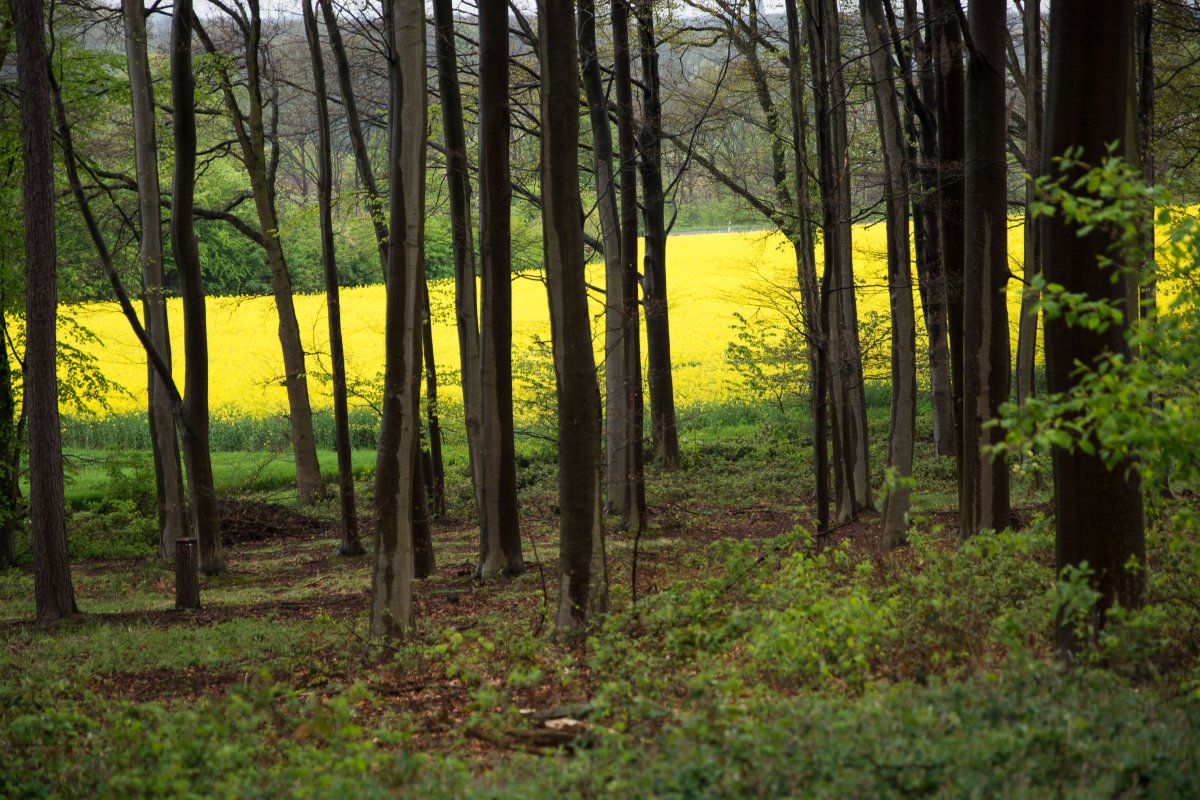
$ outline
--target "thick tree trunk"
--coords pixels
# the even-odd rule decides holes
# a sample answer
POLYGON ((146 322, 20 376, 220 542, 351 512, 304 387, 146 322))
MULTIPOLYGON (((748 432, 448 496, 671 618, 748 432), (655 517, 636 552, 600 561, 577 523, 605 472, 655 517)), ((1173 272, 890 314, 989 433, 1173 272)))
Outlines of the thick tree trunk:
POLYGON ((804 313, 804 329, 808 350, 810 408, 813 436, 813 459, 817 512, 817 534, 822 535, 829 529, 829 482, 827 401, 823 373, 827 366, 824 355, 827 345, 822 332, 820 290, 816 268, 807 149, 807 116, 802 55, 802 33, 796 0, 784 0, 788 33, 789 100, 791 113, 794 169, 796 184, 796 226, 792 241, 796 257, 798 284, 801 290, 804 313))
POLYGON ((450 0, 435 0, 433 6, 436 25, 438 81, 442 109, 455 276, 455 305, 461 369, 461 379, 469 465, 476 505, 476 512, 481 532, 486 528, 481 496, 483 456, 480 450, 481 428, 480 390, 481 360, 476 269, 471 216, 470 181, 460 85, 458 80, 453 11, 450 0))
POLYGON ((614 45, 614 77, 616 88, 618 140, 620 162, 619 291, 621 329, 619 354, 621 385, 617 387, 624 409, 624 423, 618 440, 620 478, 623 485, 622 504, 617 508, 623 530, 641 531, 645 523, 646 507, 644 472, 644 406, 641 355, 638 259, 637 145, 634 115, 630 36, 630 6, 628 0, 616 0, 612 6, 612 25, 614 45))
POLYGON ((965 217, 965 279, 964 283, 963 456, 960 533, 964 538, 985 529, 1001 530, 1010 526, 1009 473, 1006 458, 988 456, 986 448, 1004 440, 1002 428, 984 426, 999 416, 999 406, 1008 400, 1010 391, 1010 338, 1008 318, 1006 103, 1005 64, 1007 28, 1006 3, 1002 0, 971 0, 969 29, 974 45, 968 62, 966 102, 965 217))
POLYGON ((595 544, 600 506, 597 499, 601 409, 592 348, 584 269, 584 248, 577 157, 579 126, 579 79, 573 6, 569 3, 544 0, 538 4, 540 65, 544 79, 541 102, 543 221, 547 280, 558 399, 560 558, 560 597, 555 626, 561 635, 581 632, 586 626, 593 575, 604 568, 594 560, 604 550, 595 544))
MULTIPOLYGON (((1026 207, 1024 231, 1024 278, 1026 285, 1022 294, 1015 372, 1017 402, 1022 404, 1033 395, 1038 319, 1035 304, 1040 297, 1031 285, 1041 270, 1041 228, 1030 209, 1036 199, 1036 191, 1031 180, 1026 185, 1026 207)), ((1025 84, 1023 88, 1026 121, 1025 168, 1029 175, 1037 175, 1040 168, 1043 104, 1042 50, 1041 41, 1041 3, 1027 1, 1023 18, 1023 35, 1025 59, 1025 84)))
MULTIPOLYGON (((1053 159, 1070 147, 1082 147, 1082 161, 1095 164, 1107 155, 1107 147, 1126 135, 1126 94, 1129 78, 1129 37, 1132 24, 1132 4, 1121 0, 1054 0, 1051 4, 1046 118, 1042 174, 1058 175, 1053 159)), ((1087 563, 1094 572, 1091 583, 1100 592, 1098 620, 1103 623, 1103 612, 1115 604, 1131 609, 1140 605, 1145 583, 1145 550, 1142 499, 1137 469, 1132 463, 1122 463, 1109 470, 1099 456, 1057 447, 1052 450, 1055 496, 1058 569, 1087 563)), ((1086 293, 1090 299, 1120 303, 1127 297, 1120 282, 1113 283, 1111 270, 1098 265, 1113 242, 1100 228, 1083 237, 1056 217, 1042 218, 1046 280, 1063 285, 1066 291, 1086 293)), ((1077 365, 1094 366, 1105 353, 1129 354, 1124 325, 1111 325, 1103 333, 1070 326, 1063 318, 1045 320, 1045 343, 1048 392, 1068 392, 1076 381, 1077 365)), ((1057 637, 1060 648, 1070 652, 1079 646, 1071 626, 1060 618, 1057 637)))
MULTIPOLYGON (((169 366, 171 355, 163 271, 162 225, 154 103, 147 52, 145 16, 142 0, 123 0, 122 7, 125 26, 125 46, 130 87, 141 236, 139 252, 143 286, 143 313, 147 336, 169 366)), ((149 420, 155 469, 159 523, 159 558, 174 558, 176 540, 186 533, 183 473, 174 415, 166 386, 152 366, 148 365, 149 420)))
MULTIPOLYGON (((609 102, 604 89, 596 41, 596 9, 594 0, 578 0, 579 46, 582 76, 590 120, 597 209, 604 248, 605 268, 605 332, 604 355, 605 392, 604 397, 606 504, 608 509, 623 516, 628 503, 624 453, 627 440, 623 339, 625 328, 624 315, 622 258, 617 186, 613 166, 613 145, 609 114, 609 102)), ((614 19, 623 4, 618 0, 613 7, 614 19)), ((619 42, 614 42, 614 50, 620 47, 619 42)))
POLYGON ((385 386, 376 473, 376 542, 372 586, 371 634, 403 639, 415 625, 411 592, 414 569, 413 512, 419 453, 419 401, 421 346, 421 300, 426 109, 424 6, 419 0, 389 0, 386 19, 392 57, 389 70, 391 92, 390 153, 390 235, 388 239, 387 302, 385 332, 385 386))
POLYGON ((834 440, 835 492, 838 496, 838 521, 856 518, 861 512, 872 509, 865 400, 852 260, 850 177, 848 173, 849 142, 838 11, 833 0, 817 0, 808 6, 807 28, 814 79, 814 105, 818 119, 817 140, 822 193, 825 269, 822 291, 826 294, 828 367, 834 440))
POLYGON ((897 483, 887 494, 883 508, 882 549, 892 549, 903 543, 908 527, 908 513, 916 421, 916 325, 913 301, 909 240, 909 196, 907 155, 892 63, 888 49, 889 35, 881 0, 860 0, 874 86, 874 99, 884 157, 888 279, 892 326, 891 347, 892 398, 888 450, 888 465, 897 483))
POLYGON ((643 288, 647 336, 647 382, 650 390, 652 449, 655 464, 666 471, 678 470, 680 462, 673 383, 666 278, 666 248, 665 205, 661 161, 662 119, 657 45, 653 0, 638 0, 636 10, 642 77, 642 125, 639 132, 640 158, 639 164, 643 187, 643 217, 644 239, 643 288))
POLYGON ((311 0, 305 0, 303 7, 304 22, 310 50, 315 98, 318 136, 317 153, 317 184, 329 335, 335 424, 335 444, 337 455, 342 528, 342 538, 335 553, 340 556, 356 556, 366 554, 360 539, 355 503, 352 455, 349 426, 345 363, 340 314, 339 280, 336 259, 332 213, 332 166, 328 101, 323 60, 316 17, 311 0))
POLYGON ((195 104, 191 49, 193 16, 191 0, 176 0, 172 19, 171 40, 171 100, 174 113, 174 173, 170 227, 172 251, 180 283, 184 322, 185 383, 181 431, 192 521, 199 547, 199 569, 202 574, 215 575, 227 572, 223 554, 209 443, 209 377, 205 294, 193 224, 196 154, 195 104))
POLYGON ((52 622, 77 612, 68 559, 56 369, 57 269, 53 142, 51 134, 50 62, 45 48, 43 6, 38 0, 19 0, 12 4, 20 80, 20 123, 23 165, 26 303, 25 400, 28 410, 30 509, 36 615, 39 622, 52 622))
POLYGON ((962 33, 953 0, 927 0, 935 69, 936 120, 938 133, 939 210, 940 258, 946 294, 951 383, 955 413, 955 440, 961 506, 963 459, 963 284, 965 247, 963 221, 964 192, 963 169, 965 146, 965 98, 962 33))
MULTIPOLYGON (((479 11, 480 39, 480 252, 482 268, 481 349, 483 495, 486 526, 481 530, 480 555, 476 574, 481 577, 521 573, 525 569, 521 545, 517 499, 512 402, 511 213, 512 191, 509 164, 509 34, 507 5, 501 0, 482 0, 479 11)), ((567 31, 570 43, 575 40, 573 27, 567 31)))

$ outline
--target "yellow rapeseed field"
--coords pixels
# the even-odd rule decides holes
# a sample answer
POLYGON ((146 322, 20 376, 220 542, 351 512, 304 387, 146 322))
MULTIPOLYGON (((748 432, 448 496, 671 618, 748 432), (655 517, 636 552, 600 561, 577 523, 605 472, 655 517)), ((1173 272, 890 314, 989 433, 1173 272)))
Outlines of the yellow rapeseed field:
MULTIPOLYGON (((764 312, 748 298, 773 284, 795 283, 794 252, 782 234, 760 233, 717 233, 671 236, 668 243, 668 294, 677 402, 682 405, 726 399, 739 390, 738 376, 726 364, 725 351, 734 334, 735 312, 750 317, 764 312)), ((287 410, 275 309, 271 297, 208 299, 208 317, 212 408, 225 413, 267 415, 287 410)), ((143 353, 114 302, 73 305, 67 312, 99 338, 103 347, 83 346, 98 358, 106 377, 130 391, 109 397, 114 412, 142 409, 146 368, 143 353)), ((341 297, 347 366, 351 379, 371 381, 383 368, 384 291, 382 285, 343 290, 341 297)), ((884 225, 855 228, 855 266, 861 316, 872 310, 887 315, 884 225)), ((440 281, 431 286, 436 362, 447 399, 458 397, 458 350, 453 318, 453 283, 440 281)), ((549 340, 546 286, 536 275, 521 275, 513 280, 514 351, 526 350, 536 338, 549 340)), ((303 295, 295 298, 302 338, 310 357, 310 372, 328 372, 328 333, 323 295, 303 295)), ((177 298, 169 306, 176 373, 183 376, 182 311, 177 298)), ((1016 223, 1008 234, 1013 273, 1019 275, 1024 231, 1016 223)), ((592 297, 597 358, 602 358, 602 298, 592 297)), ((1015 341, 1021 284, 1011 281, 1009 298, 1011 324, 1015 341)), ((327 387, 310 380, 314 408, 331 405, 327 387)), ((603 285, 602 267, 592 266, 589 281, 594 285, 603 285)))

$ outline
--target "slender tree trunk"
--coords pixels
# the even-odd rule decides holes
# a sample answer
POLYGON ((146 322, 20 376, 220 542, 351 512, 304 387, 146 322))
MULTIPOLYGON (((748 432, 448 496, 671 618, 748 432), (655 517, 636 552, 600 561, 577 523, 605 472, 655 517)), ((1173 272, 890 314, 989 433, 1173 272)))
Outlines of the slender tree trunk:
POLYGON ((430 460, 430 474, 425 476, 430 498, 429 513, 436 518, 446 514, 445 500, 445 472, 439 415, 437 371, 434 356, 431 310, 427 274, 422 270, 422 343, 426 382, 426 413, 430 460))
MULTIPOLYGON (((272 291, 278 315, 278 330, 284 365, 284 380, 289 406, 289 417, 296 470, 296 485, 302 501, 311 503, 323 498, 325 491, 316 454, 304 352, 294 305, 291 278, 283 252, 272 181, 273 171, 268 164, 266 147, 268 136, 264 119, 260 51, 262 47, 261 20, 258 0, 248 0, 249 16, 243 27, 245 49, 247 113, 243 115, 227 71, 222 77, 222 95, 239 144, 241 155, 249 180, 271 278, 272 291)), ((208 52, 216 54, 217 50, 201 29, 202 40, 208 52)))
MULTIPOLYGON (((956 455, 950 356, 947 335, 947 308, 945 279, 940 254, 940 224, 938 208, 937 129, 934 117, 936 101, 931 43, 922 33, 916 0, 905 0, 904 36, 911 44, 914 71, 907 73, 912 92, 906 94, 907 122, 911 144, 910 168, 916 269, 927 339, 934 452, 937 457, 956 455)), ((894 47, 902 47, 897 31, 893 31, 894 47)))
POLYGON ((639 163, 643 187, 643 223, 644 233, 643 290, 646 319, 648 364, 647 375, 651 404, 652 451, 655 464, 666 471, 678 470, 680 462, 672 372, 666 278, 666 252, 665 203, 661 163, 662 117, 657 44, 653 0, 637 0, 636 12, 642 72, 642 125, 639 133, 640 155, 639 163))
MULTIPOLYGON (((624 517, 628 506, 625 450, 627 443, 627 407, 624 389, 624 333, 626 329, 624 314, 621 239, 617 186, 613 166, 613 145, 609 114, 609 102, 604 89, 596 39, 596 0, 579 0, 579 46, 583 85, 589 110, 596 192, 596 204, 604 247, 605 269, 605 329, 604 362, 605 386, 604 402, 606 485, 608 509, 624 517)), ((622 3, 618 0, 613 7, 615 39, 615 18, 622 3)), ((620 47, 619 42, 614 42, 614 50, 620 47)))
POLYGON ((624 408, 624 425, 618 442, 621 480, 624 486, 623 505, 618 508, 622 529, 640 531, 645 524, 646 506, 644 475, 644 406, 641 361, 638 261, 637 143, 634 116, 631 45, 630 40, 630 5, 628 0, 616 0, 612 6, 612 23, 620 169, 620 197, 619 252, 620 282, 618 287, 621 309, 620 359, 622 384, 617 388, 624 408))
POLYGON ((310 50, 315 98, 318 135, 317 156, 317 184, 331 361, 335 424, 335 445, 337 453, 342 529, 342 538, 335 553, 340 556, 358 556, 366 553, 360 540, 354 493, 354 480, 349 426, 345 363, 340 313, 339 280, 336 259, 332 213, 332 164, 327 90, 317 22, 311 0, 305 0, 303 7, 304 22, 310 50))
POLYGON ((592 349, 584 269, 584 248, 577 157, 579 126, 579 68, 574 40, 575 24, 573 4, 544 0, 538 5, 540 66, 544 78, 541 103, 543 218, 547 280, 558 399, 560 558, 560 598, 555 627, 562 635, 580 632, 586 627, 591 583, 595 572, 604 568, 593 559, 604 550, 595 546, 599 507, 597 500, 601 410, 592 349))
POLYGON ((991 458, 984 449, 1003 440, 1003 429, 984 426, 999 416, 999 406, 1008 400, 1010 391, 1010 338, 1008 318, 1006 103, 1005 68, 1007 17, 1005 0, 972 0, 970 7, 970 33, 974 46, 968 61, 966 103, 965 216, 964 347, 963 465, 962 494, 960 498, 961 534, 964 538, 985 529, 1001 530, 1011 525, 1008 466, 1004 457, 991 458))
POLYGON ((481 395, 480 390, 481 360, 475 256, 472 230, 469 169, 460 85, 458 80, 453 11, 450 0, 434 0, 434 14, 436 23, 438 79, 446 150, 447 179, 451 218, 455 280, 455 305, 461 369, 461 379, 469 465, 476 504, 476 511, 481 533, 486 528, 481 497, 483 456, 480 450, 481 428, 481 395))
POLYGON ((815 86, 814 104, 818 120, 817 142, 820 165, 824 227, 825 274, 822 292, 827 293, 829 378, 834 436, 835 491, 839 496, 838 521, 856 518, 861 512, 872 509, 865 399, 852 259, 848 128, 838 12, 833 0, 816 0, 808 5, 808 31, 815 86))
MULTIPOLYGON (((15 564, 15 535, 18 523, 21 518, 20 487, 20 434, 16 420, 16 404, 13 390, 12 371, 7 347, 8 337, 4 324, 0 321, 0 332, 3 356, 0 360, 0 572, 15 564)), ((0 307, 6 307, 1 297, 0 307)))
MULTIPOLYGON (((1133 21, 1131 3, 1118 0, 1053 0, 1051 5, 1046 117, 1042 170, 1047 176, 1059 174, 1053 158, 1071 147, 1082 147, 1082 161, 1095 164, 1108 154, 1106 148, 1126 135, 1126 94, 1129 78, 1128 39, 1133 21)), ((1135 465, 1126 461, 1108 469, 1100 456, 1057 447, 1052 450, 1055 496, 1058 569, 1086 564, 1094 571, 1090 582, 1100 592, 1098 620, 1114 603, 1131 609, 1140 605, 1145 584, 1144 521, 1139 477, 1135 465)), ((1057 217, 1042 218, 1046 280, 1063 285, 1066 291, 1086 293, 1090 299, 1120 303, 1126 296, 1122 285, 1099 262, 1113 242, 1101 228, 1084 237, 1057 217)), ((1076 382, 1078 365, 1094 366, 1105 353, 1129 354, 1123 323, 1099 332, 1073 327, 1062 318, 1045 320, 1045 343, 1048 392, 1068 392, 1076 382)), ((1072 652, 1080 645, 1066 620, 1059 618, 1058 642, 1061 649, 1072 652)))
MULTIPOLYGON (((154 103, 147 53, 145 17, 142 0, 122 0, 125 29, 125 46, 130 87, 141 236, 139 252, 143 286, 143 313, 147 335, 169 366, 171 355, 163 271, 162 225, 154 103)), ((155 469, 159 523, 159 558, 174 558, 176 540, 182 537, 186 528, 183 474, 174 415, 165 383, 148 363, 149 420, 155 469)))
POLYGON ((912 292, 911 261, 909 243, 909 196, 907 155, 892 63, 888 50, 889 34, 881 0, 860 0, 874 86, 874 99, 884 157, 888 279, 892 325, 891 358, 892 399, 888 449, 888 465, 897 483, 886 496, 883 512, 882 548, 894 549, 903 542, 908 528, 908 513, 915 433, 916 411, 916 326, 912 292))
MULTIPOLYGON (((1036 191, 1031 180, 1026 184, 1026 209, 1024 229, 1024 278, 1026 285, 1022 293, 1016 361, 1016 393, 1018 403, 1022 404, 1033 395, 1038 317, 1035 305, 1039 298, 1038 293, 1032 287, 1033 280, 1041 271, 1041 228, 1030 209, 1036 199, 1036 191)), ((1036 175, 1040 169, 1043 104, 1041 26, 1041 4, 1037 2, 1026 2, 1023 18, 1023 33, 1025 60, 1025 82, 1024 89, 1026 132, 1025 152, 1026 158, 1025 168, 1029 175, 1036 175)))
POLYGON ((391 0, 387 7, 386 26, 393 58, 390 63, 390 214, 392 235, 388 239, 387 302, 385 336, 385 386, 376 473, 376 541, 372 591, 371 634, 403 639, 415 625, 411 592, 414 569, 413 509, 419 454, 419 401, 421 346, 420 326, 424 203, 424 155, 426 136, 426 105, 424 7, 420 0, 391 0))
POLYGON ((792 125, 793 155, 796 186, 796 227, 792 242, 796 257, 798 284, 801 290, 804 313, 804 328, 808 349, 810 408, 813 436, 813 467, 815 478, 817 514, 817 535, 823 535, 829 528, 829 482, 827 401, 823 373, 827 366, 825 355, 827 344, 822 332, 820 290, 816 269, 807 147, 807 117, 802 55, 802 33, 796 0, 784 0, 788 33, 789 96, 792 125))
POLYGON ((57 310, 54 169, 51 129, 50 65, 45 45, 43 5, 39 0, 18 0, 12 4, 20 80, 20 123, 23 165, 26 303, 25 402, 28 409, 30 506, 36 616, 39 622, 52 622, 77 612, 68 559, 56 369, 57 357, 56 328, 57 310))
POLYGON ((227 572, 223 554, 209 442, 209 376, 205 294, 193 219, 196 155, 194 80, 191 50, 193 17, 191 0, 176 0, 172 17, 171 40, 171 99, 174 116, 174 172, 170 229, 172 251, 180 283, 184 321, 185 385, 181 431, 192 521, 199 547, 199 569, 202 574, 213 575, 227 572))
POLYGON ((962 33, 952 0, 928 0, 935 69, 936 117, 938 136, 939 206, 940 252, 946 292, 951 381, 955 413, 955 436, 960 502, 962 497, 963 447, 963 379, 964 347, 963 342, 964 208, 965 98, 962 33))
MULTIPOLYGON (((511 218, 512 191, 509 164, 509 33, 507 4, 501 0, 481 0, 479 11, 480 41, 480 123, 480 251, 482 267, 481 350, 483 492, 486 527, 481 531, 480 556, 476 574, 482 577, 521 573, 525 569, 521 546, 516 487, 512 397, 511 218)), ((575 39, 573 28, 568 31, 572 43, 575 39)))

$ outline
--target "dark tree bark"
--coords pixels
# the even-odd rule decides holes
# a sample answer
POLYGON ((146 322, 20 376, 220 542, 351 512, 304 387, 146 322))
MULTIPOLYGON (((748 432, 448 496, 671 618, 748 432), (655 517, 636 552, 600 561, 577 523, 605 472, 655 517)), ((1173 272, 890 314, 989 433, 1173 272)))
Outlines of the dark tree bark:
POLYGON ((52 622, 77 612, 68 559, 56 367, 57 271, 55 228, 54 158, 52 149, 50 67, 45 44, 43 5, 39 0, 17 0, 12 4, 20 81, 20 121, 23 167, 26 303, 25 400, 28 411, 30 506, 36 616, 39 622, 52 622))
POLYGON ((963 462, 963 379, 964 347, 963 342, 964 208, 965 98, 962 36, 954 0, 927 0, 935 70, 936 121, 938 134, 939 209, 940 259, 945 282, 950 358, 951 385, 955 412, 955 440, 961 504, 963 462))
POLYGON ((176 540, 174 557, 175 573, 175 610, 196 610, 200 608, 200 590, 198 570, 198 554, 197 541, 192 538, 181 538, 176 540))
MULTIPOLYGON (((1046 115, 1042 174, 1058 175, 1054 158, 1070 147, 1081 147, 1084 162, 1097 163, 1108 154, 1106 148, 1126 135, 1127 94, 1129 83, 1129 39, 1133 23, 1133 5, 1125 0, 1055 0, 1051 3, 1046 115)), ((1137 607, 1141 602, 1145 580, 1144 521, 1140 483, 1135 465, 1123 462, 1108 470, 1098 455, 1055 447, 1052 452, 1055 490, 1057 563, 1059 570, 1086 562, 1094 572, 1091 582, 1101 595, 1098 603, 1099 621, 1110 606, 1137 607), (1131 562, 1137 562, 1139 569, 1128 569, 1131 562)), ((1046 280, 1063 285, 1066 291, 1086 293, 1091 300, 1126 301, 1125 287, 1097 262, 1113 243, 1110 236, 1100 228, 1082 237, 1057 216, 1042 218, 1046 280)), ((1070 326, 1061 318, 1044 321, 1048 392, 1068 392, 1076 381, 1077 365, 1092 366, 1106 353, 1129 354, 1124 325, 1111 325, 1103 333, 1070 326)), ((1066 652, 1079 647, 1070 625, 1059 619, 1058 644, 1066 652)))
MULTIPOLYGON (((248 0, 249 16, 236 19, 243 36, 247 112, 243 115, 234 88, 234 79, 223 66, 222 91, 227 113, 239 145, 241 159, 248 176, 271 279, 272 292, 279 320, 278 331, 285 370, 284 381, 288 397, 289 415, 296 472, 296 485, 302 501, 312 504, 326 495, 316 454, 304 352, 294 305, 291 279, 279 235, 280 226, 275 205, 275 195, 267 153, 268 133, 264 116, 263 76, 260 51, 265 48, 258 0, 248 0)), ((200 28, 199 34, 207 50, 216 55, 217 49, 200 28)))
MULTIPOLYGON (((164 284, 161 203, 158 169, 158 154, 153 92, 147 53, 145 16, 142 0, 123 0, 122 9, 125 26, 125 47, 130 88, 140 224, 140 258, 143 288, 143 313, 147 335, 168 366, 172 360, 164 284)), ((149 422, 155 470, 159 524, 159 558, 174 558, 176 540, 185 535, 186 528, 183 474, 175 418, 166 384, 148 363, 149 422)))
POLYGON ((455 306, 461 369, 461 380, 469 464, 476 505, 476 512, 481 532, 487 529, 481 500, 483 457, 480 451, 481 427, 481 361, 476 272, 471 213, 471 190, 461 92, 458 78, 453 11, 450 0, 435 0, 433 4, 436 28, 438 83, 442 109, 455 276, 455 306))
POLYGON ((964 366, 962 493, 960 497, 961 536, 967 537, 985 529, 1001 530, 1011 525, 1008 462, 1002 457, 991 458, 983 448, 1004 441, 1003 429, 984 426, 999 416, 999 406, 1008 400, 1010 391, 1010 337, 1008 322, 1006 102, 1005 69, 1007 16, 1005 0, 971 0, 969 23, 972 46, 967 70, 965 188, 964 366))
MULTIPOLYGON (((1022 404, 1033 395, 1038 321, 1038 314, 1034 305, 1039 298, 1037 292, 1030 287, 1035 277, 1041 272, 1041 227, 1030 210, 1037 193, 1031 180, 1026 188, 1026 209, 1024 231, 1024 278, 1026 286, 1022 294, 1015 372, 1017 401, 1022 404)), ((1041 161, 1041 129, 1043 113, 1043 81, 1041 31, 1041 2, 1026 2, 1023 17, 1023 35, 1025 62, 1023 91, 1025 104, 1026 138, 1025 144, 1026 170, 1030 176, 1038 174, 1041 161)))
POLYGON ((872 509, 865 401, 852 260, 850 177, 848 173, 849 141, 838 10, 833 0, 814 0, 806 5, 806 25, 814 82, 814 106, 817 118, 817 145, 821 185, 825 264, 822 285, 822 301, 826 318, 822 321, 829 362, 828 375, 833 437, 834 470, 839 522, 855 518, 863 511, 872 509))
POLYGON ((804 306, 804 325, 808 349, 810 407, 813 436, 813 464, 817 511, 817 536, 823 536, 829 529, 828 399, 825 375, 828 368, 827 343, 821 325, 821 298, 816 266, 809 176, 810 166, 807 153, 808 127, 803 69, 802 32, 796 0, 784 0, 788 34, 789 97, 792 127, 793 156, 796 185, 795 230, 791 238, 796 255, 797 277, 804 306))
POLYGON ((538 4, 540 66, 544 79, 541 102, 543 220, 546 266, 558 400, 560 556, 560 597, 555 628, 564 635, 583 631, 587 623, 592 580, 603 567, 595 562, 599 503, 600 401, 592 349, 584 269, 584 247, 577 157, 579 126, 579 72, 575 39, 574 4, 544 0, 538 4))
MULTIPOLYGON (((9 340, 4 325, 0 321, 0 335, 4 344, 0 350, 4 357, 0 359, 0 572, 15 564, 15 536, 17 527, 23 516, 20 489, 21 461, 21 441, 23 432, 18 424, 11 367, 7 345, 9 340)), ((0 307, 4 307, 3 298, 0 298, 0 307)))
POLYGON ((906 481, 911 480, 916 420, 916 328, 909 246, 909 195, 907 155, 894 73, 888 46, 890 38, 881 0, 860 0, 874 87, 874 101, 879 127, 884 161, 888 281, 892 325, 891 348, 892 399, 888 449, 888 465, 899 483, 889 491, 884 502, 881 544, 884 551, 902 544, 907 531, 910 490, 906 481))
POLYGON ((421 348, 421 298, 426 108, 424 8, 420 0, 388 0, 386 26, 393 57, 389 65, 390 101, 390 235, 388 239, 387 302, 385 333, 385 384, 376 473, 376 541, 372 591, 371 634, 392 638, 405 638, 414 626, 411 586, 414 572, 413 511, 419 453, 419 399, 421 348))
POLYGON ((634 115, 630 36, 630 6, 628 0, 615 0, 612 4, 612 29, 614 44, 614 78, 616 91, 618 140, 620 164, 620 219, 618 227, 619 281, 617 288, 619 298, 621 331, 618 341, 621 383, 616 387, 623 407, 623 423, 617 441, 619 478, 623 487, 618 508, 622 530, 640 531, 645 524, 646 506, 644 475, 644 408, 641 360, 638 259, 637 146, 634 115))
MULTIPOLYGON (((522 554, 517 500, 512 401, 511 214, 512 193, 509 160, 509 33, 507 4, 502 0, 482 0, 479 9, 480 43, 479 129, 480 151, 480 253, 482 270, 481 335, 482 364, 481 369, 482 415, 483 496, 486 525, 481 532, 480 555, 477 573, 480 577, 522 573, 525 568, 522 554)), ((567 30, 570 43, 575 41, 573 26, 567 30)))
POLYGON ((171 38, 171 99, 174 116, 174 172, 170 228, 172 252, 180 282, 184 322, 185 387, 182 403, 183 422, 181 429, 192 521, 199 547, 199 569, 202 574, 214 575, 228 572, 224 561, 209 442, 209 379, 205 296, 193 219, 196 158, 195 104, 191 46, 193 17, 191 0, 176 0, 172 17, 171 38))
POLYGON ((652 450, 655 464, 666 471, 678 470, 680 462, 672 372, 666 278, 666 252, 665 199, 663 187, 661 145, 663 136, 657 43, 653 0, 637 0, 636 13, 642 76, 642 123, 639 133, 640 158, 639 163, 643 188, 643 234, 644 238, 643 289, 647 336, 647 383, 650 391, 652 450))
POLYGON ((352 456, 349 425, 345 362, 340 313, 339 279, 336 258, 332 212, 332 166, 328 101, 323 59, 316 17, 311 0, 305 0, 303 7, 304 24, 311 56, 318 136, 317 153, 317 185, 329 336, 335 423, 335 448, 337 453, 342 529, 342 537, 335 554, 341 556, 357 556, 366 554, 360 539, 355 502, 352 456))

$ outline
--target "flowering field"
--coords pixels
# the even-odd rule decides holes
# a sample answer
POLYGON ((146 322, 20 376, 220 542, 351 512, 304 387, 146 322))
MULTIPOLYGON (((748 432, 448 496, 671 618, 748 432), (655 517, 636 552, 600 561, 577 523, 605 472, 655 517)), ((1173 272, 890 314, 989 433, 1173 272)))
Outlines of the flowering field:
MULTIPOLYGON (((751 298, 774 286, 795 284, 794 250, 779 233, 756 232, 670 236, 668 244, 668 293, 677 403, 681 405, 728 399, 740 390, 738 376, 726 364, 725 351, 734 334, 735 312, 749 318, 766 313, 751 298)), ((274 304, 270 297, 208 299, 212 407, 231 414, 268 415, 287 410, 274 304)), ((144 355, 115 303, 73 305, 68 312, 104 344, 81 346, 98 357, 106 377, 130 391, 109 397, 114 412, 142 408, 146 369, 144 355)), ((351 380, 371 381, 383 368, 384 288, 379 285, 342 290, 342 308, 347 366, 351 380)), ((887 315, 884 225, 855 228, 855 266, 861 316, 872 310, 887 315)), ((535 339, 549 340, 546 288, 537 275, 513 276, 514 352, 530 348, 535 339)), ((458 352, 453 316, 453 284, 447 281, 431 284, 436 362, 447 397, 457 394, 458 352)), ((323 295, 302 295, 295 299, 302 337, 310 357, 310 373, 328 372, 328 335, 323 295)), ((183 370, 182 311, 177 298, 169 306, 175 367, 180 376, 183 370)), ((1022 228, 1010 228, 1009 243, 1013 273, 1021 275, 1022 228)), ((592 297, 597 358, 602 358, 602 297, 592 297)), ((1010 281, 1009 305, 1015 346, 1020 283, 1010 281)), ((310 380, 314 408, 332 404, 327 388, 310 380)), ((603 285, 603 268, 595 265, 589 278, 591 285, 603 285)))

